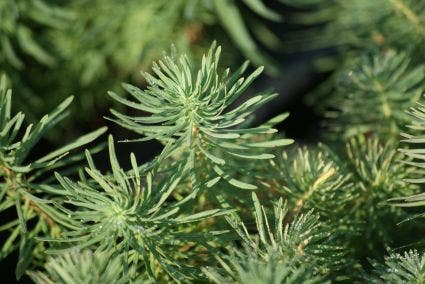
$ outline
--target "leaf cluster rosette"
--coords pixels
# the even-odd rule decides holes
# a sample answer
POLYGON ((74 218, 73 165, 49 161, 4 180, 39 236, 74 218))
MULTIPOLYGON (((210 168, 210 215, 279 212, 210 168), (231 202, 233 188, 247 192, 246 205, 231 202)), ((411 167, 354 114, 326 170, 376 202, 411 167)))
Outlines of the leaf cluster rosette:
MULTIPOLYGON (((137 133, 145 136, 135 141, 157 140, 167 145, 162 153, 166 157, 177 151, 185 153, 180 158, 192 175, 195 194, 199 189, 199 177, 194 173, 194 169, 201 167, 207 169, 204 179, 206 187, 211 187, 222 179, 235 187, 246 189, 257 189, 256 185, 240 180, 228 174, 227 161, 238 160, 267 160, 275 157, 270 151, 274 148, 290 144, 294 141, 290 139, 264 139, 278 131, 267 124, 257 127, 247 127, 247 119, 253 115, 254 111, 274 98, 278 94, 268 91, 264 91, 237 105, 236 102, 251 84, 260 74, 263 68, 258 68, 245 78, 241 76, 248 66, 247 62, 232 74, 229 69, 219 72, 219 61, 221 49, 214 44, 203 58, 198 72, 192 65, 185 55, 178 60, 173 56, 167 56, 161 61, 153 65, 154 75, 143 73, 149 85, 144 91, 125 83, 124 87, 134 100, 130 100, 111 92, 110 94, 114 99, 130 108, 151 115, 131 116, 112 110, 116 123, 137 133)), ((239 168, 239 174, 244 176, 244 168, 239 168)), ((287 115, 277 117, 278 122, 283 120, 287 115)))
MULTIPOLYGON (((141 174, 134 155, 130 157, 132 168, 131 172, 125 172, 120 166, 117 160, 112 136, 109 136, 109 155, 112 171, 112 175, 103 175, 95 166, 89 152, 86 153, 89 166, 85 170, 88 177, 76 182, 56 174, 63 188, 61 194, 65 199, 63 204, 57 204, 57 208, 69 217, 64 221, 69 230, 65 232, 57 239, 44 239, 53 242, 59 242, 71 248, 85 249, 94 245, 120 253, 133 254, 136 259, 135 262, 142 261, 144 269, 151 278, 155 279, 156 275, 155 267, 159 265, 164 270, 174 279, 178 281, 195 276, 198 268, 181 264, 176 256, 176 249, 191 242, 210 248, 208 241, 213 240, 215 236, 224 233, 219 231, 197 232, 186 233, 183 225, 226 214, 232 211, 219 209, 206 210, 189 215, 179 214, 179 207, 177 202, 171 203, 169 198, 181 178, 183 168, 178 168, 171 176, 156 183, 151 172, 141 174)), ((65 248, 59 248, 50 250, 59 252, 65 248)))

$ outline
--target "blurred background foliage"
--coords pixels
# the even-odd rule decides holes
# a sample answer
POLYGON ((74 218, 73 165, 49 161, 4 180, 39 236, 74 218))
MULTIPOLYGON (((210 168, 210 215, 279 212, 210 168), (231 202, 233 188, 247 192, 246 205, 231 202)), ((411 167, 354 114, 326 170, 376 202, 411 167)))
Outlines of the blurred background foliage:
MULTIPOLYGON (((397 134, 407 118, 402 109, 394 110, 402 100, 404 109, 419 101, 424 77, 421 59, 425 36, 425 3, 415 0, 380 0, 376 1, 356 0, 265 0, 128 0, 119 2, 108 0, 3 0, 0 4, 0 72, 6 74, 18 95, 14 96, 15 106, 25 111, 33 121, 70 95, 77 97, 73 108, 78 110, 78 115, 66 124, 67 132, 77 134, 89 124, 102 124, 101 117, 113 103, 106 95, 108 89, 123 94, 120 82, 128 82, 141 87, 147 85, 139 71, 149 71, 151 62, 175 45, 178 52, 185 53, 193 59, 198 58, 215 39, 223 46, 226 65, 235 67, 247 58, 256 65, 264 65, 266 73, 256 86, 274 87, 281 95, 277 102, 265 108, 257 117, 269 117, 283 110, 289 110, 292 114, 284 129, 297 138, 308 139, 326 133, 326 140, 333 140, 333 133, 343 132, 345 138, 370 131, 378 119, 386 122, 381 134, 397 134), (384 111, 364 122, 361 117, 374 107, 381 102, 384 111), (365 104, 364 108, 358 107, 370 96, 376 101, 365 104), (323 125, 327 131, 316 131, 323 125), (305 129, 298 129, 301 123, 305 129)), ((57 132, 49 138, 58 137, 57 132)))
POLYGON ((273 48, 273 41, 277 41, 277 37, 266 25, 270 22, 278 23, 281 19, 280 15, 260 1, 252 0, 237 1, 219 0, 131 0, 123 1, 97 0, 93 1, 83 0, 65 1, 43 0, 5 0, 0 2, 0 72, 6 73, 19 96, 15 96, 18 106, 34 117, 44 113, 70 94, 75 95, 79 114, 71 124, 71 128, 91 121, 111 103, 105 94, 109 90, 120 91, 119 82, 125 81, 134 83, 142 87, 145 83, 140 75, 140 71, 148 71, 152 62, 170 49, 171 44, 178 50, 196 58, 206 50, 214 39, 218 40, 227 52, 224 56, 228 65, 241 62, 244 56, 257 65, 266 65, 267 74, 277 74, 279 70, 277 64, 260 45, 268 45, 273 48))

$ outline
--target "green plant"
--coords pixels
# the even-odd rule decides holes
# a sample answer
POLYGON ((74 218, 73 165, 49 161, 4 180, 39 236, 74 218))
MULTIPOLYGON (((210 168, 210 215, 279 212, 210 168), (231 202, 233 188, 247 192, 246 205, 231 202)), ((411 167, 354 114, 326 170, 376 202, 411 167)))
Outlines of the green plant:
POLYGON ((269 89, 262 91, 255 84, 264 67, 250 68, 247 61, 235 69, 237 48, 256 65, 266 63, 266 69, 277 68, 258 46, 273 46, 270 30, 258 24, 262 19, 293 22, 290 12, 284 17, 258 0, 233 1, 229 0, 128 1, 118 4, 109 0, 55 2, 33 0, 0 3, 1 16, 8 20, 0 23, 0 39, 14 42, 21 20, 32 34, 32 19, 41 25, 46 14, 62 15, 60 23, 33 28, 41 33, 35 44, 59 64, 55 67, 14 43, 13 50, 23 65, 16 65, 7 53, 1 54, 1 68, 20 91, 13 97, 3 78, 0 87, 0 211, 4 220, 0 225, 1 259, 17 255, 16 278, 21 282, 30 279, 37 283, 330 283, 336 282, 424 283, 421 237, 425 232, 422 216, 425 151, 423 147, 425 108, 420 102, 424 87, 425 68, 421 55, 424 4, 411 0, 348 1, 284 0, 280 2, 303 8, 299 21, 313 29, 314 33, 304 33, 304 48, 332 47, 334 53, 319 60, 335 71, 316 94, 314 109, 324 116, 323 143, 290 139, 280 130, 289 122, 285 113, 266 119, 254 119, 259 109, 268 106, 279 95, 269 89), (90 146, 106 131, 104 127, 79 137, 51 151, 40 149, 47 144, 46 136, 67 116, 72 97, 66 99, 38 122, 24 126, 25 117, 20 111, 13 115, 12 99, 31 108, 24 95, 32 93, 30 81, 39 81, 47 95, 52 95, 56 83, 62 91, 57 100, 70 90, 93 91, 89 100, 79 102, 90 111, 97 104, 106 104, 104 90, 109 89, 114 106, 104 123, 113 123, 106 145, 90 146), (224 55, 215 43, 200 57, 211 37, 219 36, 222 27, 234 41, 224 55), (149 150, 148 143, 157 143, 162 149, 150 159, 143 160, 138 153, 149 150), (170 54, 157 61, 160 53, 174 41, 170 54), (40 5, 46 9, 41 14, 25 5, 40 5), (122 80, 132 81, 120 90, 115 85, 122 80), (9 13, 13 5, 19 12, 17 17, 9 13), (134 74, 141 68, 143 79, 134 74), (77 151, 82 147, 89 147, 83 154, 77 151), (406 247, 417 248, 403 253, 406 247), (39 79, 47 73, 45 82, 39 79), (53 9, 56 2, 60 10, 53 9))
MULTIPOLYGON (((124 263, 127 270, 121 267, 120 271, 133 271, 131 278, 173 279, 177 281, 205 278, 199 269, 186 261, 207 263, 223 242, 218 236, 228 234, 229 229, 218 225, 217 229, 207 226, 206 219, 228 214, 235 209, 201 209, 213 206, 206 204, 201 208, 193 204, 201 189, 214 190, 222 180, 228 182, 229 185, 243 189, 255 189, 255 185, 239 180, 225 172, 228 160, 233 166, 243 160, 272 159, 275 155, 264 153, 265 150, 291 144, 292 139, 280 139, 266 140, 260 136, 277 132, 270 126, 286 117, 286 114, 259 127, 248 127, 242 125, 253 112, 276 95, 268 91, 257 95, 236 107, 234 103, 262 70, 258 69, 245 79, 240 77, 247 67, 245 63, 233 76, 226 69, 221 76, 218 72, 220 49, 213 46, 203 59, 196 77, 193 77, 196 71, 191 67, 187 58, 182 56, 178 64, 172 57, 166 57, 153 68, 157 77, 148 74, 145 75, 151 86, 146 91, 125 84, 126 89, 139 101, 136 104, 111 92, 111 96, 120 102, 140 110, 152 112, 152 116, 132 117, 112 112, 118 118, 114 121, 146 137, 137 140, 157 139, 167 146, 153 161, 138 166, 135 156, 131 155, 132 170, 125 171, 118 165, 112 136, 108 137, 112 174, 101 174, 94 163, 89 151, 86 151, 87 167, 86 174, 79 172, 79 183, 55 173, 60 186, 48 175, 50 183, 32 184, 29 188, 49 194, 37 197, 29 190, 22 189, 22 193, 41 210, 33 210, 28 202, 22 205, 18 194, 15 201, 18 220, 6 225, 3 230, 11 230, 13 224, 17 228, 12 232, 12 238, 16 237, 14 232, 21 232, 21 262, 18 264, 17 277, 19 278, 30 263, 32 254, 28 247, 30 243, 40 247, 48 246, 51 253, 67 253, 71 249, 89 249, 98 245, 106 254, 133 256, 124 263), (24 225, 30 213, 48 223, 51 222, 53 233, 37 230, 29 233, 24 225), (177 192, 179 184, 188 179, 192 192, 180 198, 185 192, 177 192), (199 169, 213 169, 209 174, 202 174, 199 169), (192 248, 186 252, 185 246, 192 248)), ((10 143, 12 143, 24 116, 10 117, 10 92, 3 87, 2 95, 4 133, 10 129, 12 137, 6 137, 4 148, 6 154, 11 153, 13 165, 7 164, 11 159, 5 156, 5 185, 15 182, 15 174, 18 175, 18 182, 33 180, 26 176, 21 178, 20 173, 31 172, 32 169, 43 168, 41 173, 34 172, 35 178, 66 164, 64 161, 56 162, 69 150, 90 142, 105 131, 104 128, 77 139, 77 141, 44 156, 27 167, 20 164, 32 146, 42 133, 66 114, 63 111, 70 103, 70 98, 42 120, 32 133, 29 127, 22 142, 10 145, 18 147, 17 151, 8 152, 10 143)), ((52 278, 60 279, 64 277, 53 259, 46 267, 52 278)), ((59 262, 70 261, 75 257, 88 257, 78 254, 59 256, 59 262)), ((30 273, 33 280, 48 279, 43 273, 30 273)), ((10 195, 16 197, 14 184, 10 185, 10 195)), ((70 160, 80 161, 80 155, 70 160)), ((86 261, 97 261, 89 256, 86 261)), ((102 262, 100 269, 109 262, 102 262)), ((50 224, 44 224, 45 231, 50 224)))
POLYGON ((159 265, 176 280, 182 280, 194 273, 193 268, 184 269, 185 265, 178 262, 178 255, 173 257, 175 248, 189 242, 208 248, 208 240, 221 232, 213 231, 187 234, 182 228, 183 224, 202 221, 206 218, 227 214, 226 210, 214 209, 200 212, 186 216, 178 214, 179 206, 166 201, 173 191, 183 172, 183 167, 177 168, 173 175, 155 184, 153 180, 156 176, 152 176, 152 172, 146 173, 146 181, 141 180, 141 174, 134 155, 131 156, 132 172, 127 174, 120 167, 115 154, 112 137, 109 136, 109 148, 112 176, 104 176, 96 169, 88 152, 87 157, 90 166, 86 170, 90 180, 83 179, 79 184, 58 175, 57 178, 65 190, 59 194, 65 197, 65 203, 58 205, 58 210, 69 216, 66 226, 70 229, 58 239, 49 239, 53 241, 71 243, 74 248, 83 249, 96 245, 103 248, 113 248, 114 253, 129 255, 134 254, 137 262, 138 258, 143 259, 144 266, 150 277, 155 278, 154 267, 159 265), (68 203, 72 208, 67 208, 68 203), (77 205, 77 209, 71 209, 77 205))
POLYGON ((15 207, 16 213, 11 221, 5 222, 0 230, 8 235, 1 249, 1 258, 5 258, 14 250, 19 249, 19 260, 16 272, 18 279, 22 275, 33 257, 40 257, 44 248, 42 244, 33 242, 35 237, 42 235, 58 236, 60 232, 60 223, 67 217, 58 211, 49 207, 48 203, 53 202, 58 183, 51 176, 53 171, 62 171, 69 174, 77 170, 73 164, 82 159, 80 154, 67 155, 71 151, 93 141, 106 131, 105 127, 80 137, 76 140, 39 158, 29 157, 31 152, 45 133, 47 131, 69 114, 66 110, 72 101, 72 97, 68 98, 53 111, 43 117, 36 125, 30 124, 24 130, 23 125, 25 116, 22 112, 12 116, 11 110, 12 91, 6 88, 6 80, 3 76, 0 86, 0 124, 2 130, 0 136, 1 150, 1 169, 0 173, 2 180, 0 199, 0 207, 3 214, 9 209, 15 207), (32 221, 31 225, 27 224, 32 221))
POLYGON ((114 93, 109 93, 113 98, 129 107, 152 114, 151 116, 131 117, 112 110, 115 117, 114 121, 120 125, 145 136, 137 141, 145 141, 155 139, 167 145, 162 154, 162 158, 167 158, 177 151, 182 155, 180 163, 184 164, 188 171, 192 172, 191 177, 195 195, 199 188, 198 176, 194 170, 198 167, 211 169, 210 174, 205 174, 203 181, 207 180, 206 187, 211 187, 222 179, 236 187, 255 190, 256 186, 236 179, 228 175, 226 160, 230 161, 236 159, 261 160, 274 158, 273 154, 265 153, 265 149, 283 146, 293 143, 292 139, 283 139, 267 140, 261 139, 261 135, 273 133, 277 131, 268 125, 256 127, 245 127, 244 123, 248 117, 252 115, 254 111, 275 97, 276 93, 265 91, 251 98, 238 106, 231 109, 235 102, 262 71, 261 66, 246 78, 241 77, 247 66, 246 62, 231 76, 228 69, 219 75, 218 66, 221 49, 213 46, 207 55, 203 57, 200 70, 196 72, 190 64, 187 58, 183 56, 178 61, 172 57, 166 57, 152 68, 156 77, 145 72, 145 76, 150 85, 147 90, 143 91, 129 85, 124 85, 125 89, 138 101, 134 102, 118 96, 114 93))
POLYGON ((375 262, 373 264, 375 272, 377 278, 373 283, 423 283, 425 280, 425 273, 424 268, 425 263, 424 254, 419 254, 416 250, 411 250, 403 254, 391 253, 385 260, 385 265, 375 262))
MULTIPOLYGON (((240 50, 257 65, 265 65, 268 73, 278 72, 277 63, 267 55, 264 48, 259 47, 250 30, 262 26, 262 30, 272 34, 261 21, 265 20, 278 21, 281 17, 259 0, 244 1, 240 4, 236 1, 206 0, 176 0, 171 2, 166 0, 132 0, 119 3, 109 0, 46 1, 40 0, 4 0, 0 5, 0 73, 6 73, 21 95, 17 98, 16 105, 24 109, 32 121, 71 94, 75 94, 77 106, 85 109, 75 123, 68 122, 73 128, 78 124, 94 118, 89 116, 92 109, 103 109, 112 103, 104 98, 107 91, 113 89, 119 90, 118 82, 128 80, 138 84, 146 83, 137 75, 140 70, 149 71, 150 62, 161 57, 163 51, 173 44, 195 58, 206 49, 213 39, 233 40, 235 45, 228 44, 226 48, 234 54, 240 50), (248 25, 252 22, 246 20, 245 10, 256 16, 256 25, 248 25), (44 77, 44 72, 48 72, 52 76, 44 77), (55 97, 49 96, 50 92, 55 93, 55 97), (69 80, 62 80, 65 76, 69 80)), ((228 60, 236 63, 232 56, 227 56, 228 60)))
POLYGON ((86 283, 106 283, 110 284, 117 283, 128 283, 131 279, 122 276, 123 265, 122 267, 123 257, 121 256, 115 256, 108 252, 97 251, 93 252, 89 250, 83 251, 75 250, 54 258, 49 259, 45 267, 48 273, 36 272, 29 272, 30 276, 35 283, 65 283, 69 284, 86 283))
POLYGON ((295 260, 290 260, 286 258, 277 257, 275 253, 271 252, 266 255, 261 257, 247 249, 247 252, 234 251, 230 252, 230 256, 226 258, 227 262, 219 258, 219 262, 223 268, 221 272, 211 269, 205 268, 204 272, 213 283, 312 283, 327 283, 323 278, 314 274, 311 267, 305 264, 300 264, 295 260))
POLYGON ((326 112, 326 116, 330 118, 329 128, 336 133, 342 133, 345 139, 363 133, 376 133, 379 137, 398 136, 401 130, 408 121, 408 115, 404 111, 419 101, 423 91, 423 81, 425 76, 424 65, 411 67, 410 58, 403 54, 397 54, 393 49, 371 57, 364 57, 347 66, 346 71, 341 77, 335 93, 326 104, 326 108, 331 110, 326 112), (379 129, 375 129, 377 124, 381 124, 379 129), (377 107, 381 108, 376 112, 377 107), (369 103, 364 104, 365 100, 369 103))
POLYGON ((50 52, 42 45, 49 45, 35 39, 34 30, 35 27, 42 27, 43 29, 60 29, 65 27, 70 19, 71 15, 67 10, 60 7, 51 5, 42 0, 20 1, 13 1, 5 0, 0 5, 0 16, 2 20, 0 26, 0 66, 6 63, 14 68, 20 69, 25 66, 20 57, 22 53, 29 55, 42 64, 52 66, 57 62, 50 52))

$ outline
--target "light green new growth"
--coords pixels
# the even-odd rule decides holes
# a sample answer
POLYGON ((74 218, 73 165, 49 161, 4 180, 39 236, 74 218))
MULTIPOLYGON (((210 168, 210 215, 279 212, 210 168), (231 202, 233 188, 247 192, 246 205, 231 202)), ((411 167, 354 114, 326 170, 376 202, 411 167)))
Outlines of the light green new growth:
POLYGON ((231 251, 229 256, 224 259, 217 259, 222 267, 220 272, 214 269, 209 268, 205 268, 204 272, 213 283, 221 284, 222 283, 228 284, 239 283, 253 284, 264 283, 305 283, 309 284, 328 283, 324 278, 314 273, 311 264, 301 263, 297 258, 293 259, 287 257, 283 257, 276 252, 272 251, 264 256, 260 256, 253 252, 249 248, 244 251, 231 251))
MULTIPOLYGON (((46 272, 29 272, 28 274, 35 283, 40 284, 51 284, 55 283, 74 284, 94 284, 98 283, 113 284, 122 284, 127 283, 131 280, 129 277, 123 276, 123 256, 112 255, 110 252, 97 251, 93 252, 89 250, 81 251, 75 250, 56 257, 49 259, 45 266, 46 272)), ((142 283, 141 281, 133 280, 136 283, 142 283)), ((143 283, 148 283, 147 281, 143 283)))
POLYGON ((319 221, 319 215, 313 214, 312 210, 304 214, 299 214, 296 212, 288 212, 287 206, 281 198, 273 207, 273 218, 269 218, 265 207, 261 205, 257 196, 253 192, 252 197, 254 208, 254 215, 256 227, 256 234, 252 235, 249 229, 241 220, 239 216, 234 214, 226 218, 231 226, 238 234, 247 250, 249 250, 261 258, 267 258, 273 255, 280 260, 287 259, 293 261, 295 266, 297 258, 303 264, 314 263, 313 271, 326 275, 329 271, 329 265, 333 265, 333 270, 339 270, 335 266, 341 265, 341 261, 345 252, 338 245, 333 231, 324 224, 319 221))
POLYGON ((196 242, 203 244, 220 232, 196 233, 187 234, 178 231, 179 225, 194 222, 198 222, 206 218, 228 214, 227 210, 215 209, 199 212, 186 216, 179 214, 179 207, 167 200, 180 180, 183 170, 177 169, 175 173, 167 179, 157 182, 149 171, 142 180, 135 156, 131 154, 132 173, 127 173, 120 167, 116 157, 112 136, 109 136, 109 152, 112 171, 112 176, 104 176, 96 168, 89 153, 86 152, 89 165, 86 171, 89 178, 77 183, 57 175, 58 179, 64 190, 58 193, 66 198, 63 205, 58 205, 58 210, 62 212, 69 217, 64 222, 69 231, 62 234, 62 238, 49 240, 67 243, 76 248, 80 249, 87 248, 93 245, 122 254, 134 254, 136 263, 143 260, 145 269, 151 277, 155 277, 152 266, 159 265, 176 280, 183 280, 186 275, 196 272, 196 268, 186 269, 173 258, 174 250, 173 246, 180 246, 185 243, 196 242))
POLYGON ((377 262, 371 262, 374 267, 374 272, 376 276, 376 280, 373 281, 373 283, 389 283, 393 284, 400 283, 423 283, 425 280, 425 255, 419 253, 415 250, 409 250, 411 251, 404 252, 404 254, 395 253, 391 253, 388 257, 385 258, 385 263, 381 264, 377 262))
MULTIPOLYGON (((145 141, 155 139, 166 144, 162 154, 163 158, 171 156, 173 152, 178 151, 186 153, 181 159, 187 170, 192 171, 201 166, 209 169, 208 179, 205 183, 207 187, 211 187, 222 179, 236 187, 247 189, 254 189, 258 186, 241 181, 227 174, 227 160, 237 159, 258 160, 275 158, 269 149, 283 146, 293 143, 291 139, 264 140, 265 134, 271 134, 278 131, 267 125, 256 127, 246 127, 246 120, 253 115, 254 111, 274 98, 278 94, 267 91, 258 94, 238 105, 234 105, 236 101, 250 85, 255 78, 259 76, 264 68, 259 68, 245 78, 241 76, 247 68, 248 63, 244 64, 231 75, 229 68, 219 73, 219 61, 221 48, 213 45, 207 55, 203 57, 200 69, 196 70, 184 55, 178 60, 173 57, 166 57, 153 66, 154 75, 143 73, 150 86, 144 91, 130 85, 123 85, 135 101, 128 100, 111 92, 110 95, 116 100, 133 109, 150 113, 150 116, 128 116, 112 110, 115 117, 114 121, 120 125, 144 136, 136 141, 145 141)), ((198 187, 198 177, 193 175, 193 185, 198 187)))
POLYGON ((326 116, 330 117, 329 126, 337 135, 343 134, 346 139, 359 134, 367 134, 374 133, 379 137, 398 136, 400 131, 410 118, 404 111, 418 102, 424 90, 425 69, 423 65, 412 68, 410 60, 405 54, 397 54, 394 50, 389 50, 380 55, 371 57, 366 56, 345 67, 347 71, 340 76, 338 87, 335 94, 326 103, 327 107, 334 111, 326 111, 326 116))

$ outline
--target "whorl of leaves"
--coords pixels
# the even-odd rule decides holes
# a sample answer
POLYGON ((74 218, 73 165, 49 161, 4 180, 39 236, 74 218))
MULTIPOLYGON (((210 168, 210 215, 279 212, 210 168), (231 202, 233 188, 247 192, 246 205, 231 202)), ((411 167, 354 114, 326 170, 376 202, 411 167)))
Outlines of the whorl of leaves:
POLYGON ((415 170, 396 161, 401 160, 402 155, 397 150, 397 144, 393 141, 382 142, 378 139, 372 138, 367 138, 366 136, 360 135, 349 140, 346 146, 346 150, 349 161, 349 165, 359 180, 358 185, 361 191, 370 191, 379 196, 392 196, 397 195, 409 189, 402 180, 415 170))
POLYGON ((152 114, 148 116, 128 116, 112 110, 115 117, 114 121, 120 125, 144 136, 136 141, 143 141, 155 139, 167 144, 164 152, 171 153, 177 149, 189 152, 185 160, 189 169, 194 169, 204 158, 214 173, 206 183, 207 187, 211 187, 221 179, 239 188, 256 189, 255 185, 245 183, 226 174, 226 161, 234 159, 261 160, 274 158, 274 154, 267 153, 273 148, 287 145, 293 143, 291 139, 264 140, 263 135, 278 132, 268 125, 256 127, 246 127, 244 123, 260 107, 274 98, 278 94, 265 91, 260 93, 235 107, 235 102, 244 92, 256 77, 260 75, 263 68, 258 68, 246 78, 241 77, 247 67, 247 63, 243 64, 232 76, 228 68, 220 74, 218 65, 221 49, 214 44, 209 51, 203 58, 199 72, 194 68, 185 56, 180 57, 178 62, 173 56, 167 57, 152 66, 155 76, 146 73, 144 75, 150 86, 144 91, 130 85, 123 85, 135 101, 128 100, 111 92, 110 94, 114 99, 131 108, 152 114), (247 140, 247 136, 255 136, 258 141, 252 142, 247 140))
POLYGON ((389 283, 393 284, 400 283, 417 283, 417 284, 425 282, 425 255, 415 250, 411 250, 403 253, 404 254, 395 253, 391 253, 385 260, 384 265, 376 261, 371 261, 374 268, 374 274, 376 277, 375 283, 389 283))
POLYGON ((64 232, 59 239, 44 239, 53 242, 62 242, 73 248, 81 249, 95 245, 108 249, 112 248, 119 253, 126 253, 135 252, 143 260, 144 268, 151 278, 156 278, 155 273, 152 269, 155 265, 159 265, 176 280, 181 281, 195 272, 197 268, 190 268, 178 263, 174 258, 176 247, 192 242, 207 246, 207 241, 221 232, 211 231, 207 233, 199 232, 192 232, 188 234, 183 231, 179 232, 179 225, 200 221, 207 218, 227 214, 229 210, 213 209, 185 216, 178 214, 180 208, 175 204, 169 204, 168 198, 180 180, 182 172, 179 168, 172 176, 155 184, 150 172, 142 179, 134 154, 130 158, 133 170, 129 173, 125 172, 118 163, 111 135, 109 141, 109 156, 112 169, 112 175, 103 175, 97 170, 89 153, 86 151, 89 167, 85 169, 89 178, 78 182, 56 175, 63 188, 61 194, 65 199, 63 205, 57 204, 57 208, 69 217, 63 221, 65 226, 69 228, 69 232, 64 232))
POLYGON ((410 238, 416 232, 422 231, 423 227, 417 224, 405 223, 402 227, 397 224, 408 218, 409 214, 400 208, 393 206, 389 203, 389 199, 418 193, 418 186, 406 184, 403 180, 416 170, 410 166, 400 162, 402 156, 397 150, 397 143, 391 140, 385 143, 373 138, 368 138, 364 136, 359 136, 351 139, 347 144, 347 160, 349 169, 353 174, 353 178, 356 182, 355 184, 356 196, 347 217, 356 224, 353 229, 359 231, 359 238, 363 239, 367 237, 370 250, 365 255, 364 246, 357 247, 357 253, 363 254, 363 257, 377 257, 377 255, 372 256, 370 253, 376 249, 383 250, 388 246, 392 246, 400 239, 410 238))
POLYGON ((342 248, 338 244, 337 236, 334 231, 323 223, 319 221, 319 215, 309 211, 307 213, 289 212, 282 198, 274 205, 273 210, 272 218, 268 217, 268 213, 265 207, 261 205, 257 196, 254 192, 252 196, 254 207, 255 228, 248 227, 236 214, 226 217, 229 223, 241 239, 244 245, 247 249, 251 250, 261 257, 265 257, 271 252, 276 253, 279 259, 293 259, 302 258, 305 263, 315 263, 313 271, 326 275, 330 272, 330 267, 334 271, 338 270, 338 266, 342 267, 344 252, 342 248))
MULTIPOLYGON (((51 257, 44 266, 46 272, 38 271, 31 271, 27 273, 36 284, 51 284, 55 283, 72 284, 78 284, 82 283, 87 284, 95 284, 99 283, 112 284, 121 284, 128 283, 130 279, 127 276, 123 275, 123 256, 118 256, 106 251, 97 251, 93 252, 89 250, 80 251, 74 250, 55 257, 51 257)), ((134 283, 143 283, 137 281, 134 283)))
POLYGON ((269 186, 274 188, 282 193, 282 195, 287 197, 295 212, 307 209, 309 210, 314 208, 323 217, 328 217, 332 216, 337 212, 343 212, 347 210, 347 206, 352 199, 355 198, 355 192, 351 174, 331 150, 323 145, 320 145, 316 148, 299 147, 297 150, 283 152, 282 157, 276 161, 271 161, 272 169, 269 179, 269 186))
POLYGON ((224 258, 217 258, 221 268, 214 268, 208 267, 203 269, 204 272, 213 283, 222 284, 220 283, 231 284, 235 283, 258 284, 267 284, 271 283, 275 284, 292 283, 305 283, 309 284, 328 283, 323 277, 315 273, 311 263, 304 263, 297 258, 291 258, 283 256, 276 252, 272 251, 266 255, 260 256, 254 252, 249 247, 243 251, 233 249, 230 254, 224 258))
POLYGON ((360 134, 374 134, 379 137, 398 136, 402 127, 410 120, 405 110, 413 106, 420 98, 424 90, 425 68, 422 64, 412 68, 410 60, 405 54, 398 54, 391 50, 378 55, 364 57, 345 68, 345 72, 340 80, 335 94, 326 103, 329 109, 326 114, 329 118, 329 126, 339 138, 342 132, 344 139, 360 134))

